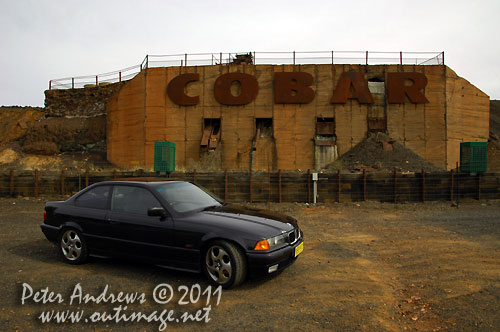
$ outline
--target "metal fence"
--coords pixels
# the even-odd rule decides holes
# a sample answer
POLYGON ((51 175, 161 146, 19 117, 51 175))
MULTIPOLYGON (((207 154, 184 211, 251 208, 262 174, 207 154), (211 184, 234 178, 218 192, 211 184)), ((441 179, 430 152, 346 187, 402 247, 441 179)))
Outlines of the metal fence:
POLYGON ((136 76, 141 70, 141 65, 137 65, 120 70, 97 75, 87 76, 82 76, 72 77, 50 80, 49 83, 49 90, 54 89, 68 89, 81 88, 85 87, 102 85, 121 82, 129 80, 136 76))
MULTIPOLYGON (((352 202, 369 200, 387 202, 459 201, 465 199, 500 199, 500 173, 486 173, 470 174, 453 171, 438 173, 402 173, 394 171, 393 173, 319 173, 317 181, 314 181, 311 172, 272 171, 268 172, 196 172, 198 171, 170 173, 170 178, 195 182, 207 188, 225 200, 239 202, 302 202, 306 203, 321 202, 352 202)), ((85 170, 63 171, 57 172, 45 172, 33 171, 17 173, 12 171, 0 175, 0 196, 6 197, 52 195, 66 195, 75 193, 89 185, 100 181, 124 178, 136 178, 153 177, 163 181, 167 176, 141 171, 121 171, 91 172, 85 170)))
POLYGON ((141 64, 123 69, 98 75, 80 76, 49 80, 49 89, 67 89, 121 82, 131 79, 143 69, 158 67, 181 66, 194 66, 225 65, 234 63, 238 54, 250 54, 254 65, 295 65, 318 64, 345 64, 368 65, 444 65, 444 52, 388 52, 366 51, 314 51, 304 52, 292 51, 290 52, 257 52, 207 53, 160 55, 146 55, 141 64))

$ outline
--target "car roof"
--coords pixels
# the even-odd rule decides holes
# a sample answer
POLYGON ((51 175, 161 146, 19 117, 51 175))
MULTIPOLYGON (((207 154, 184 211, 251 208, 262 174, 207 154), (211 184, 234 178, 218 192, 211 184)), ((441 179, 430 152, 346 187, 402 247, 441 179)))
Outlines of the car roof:
POLYGON ((168 179, 150 178, 124 178, 122 179, 118 179, 106 181, 98 182, 100 184, 118 184, 116 183, 123 184, 139 184, 148 186, 152 186, 160 184, 171 183, 177 183, 186 182, 188 181, 172 180, 168 179))
POLYGON ((146 177, 131 177, 127 178, 120 178, 112 180, 112 182, 161 182, 187 182, 181 180, 168 178, 164 178, 146 177))

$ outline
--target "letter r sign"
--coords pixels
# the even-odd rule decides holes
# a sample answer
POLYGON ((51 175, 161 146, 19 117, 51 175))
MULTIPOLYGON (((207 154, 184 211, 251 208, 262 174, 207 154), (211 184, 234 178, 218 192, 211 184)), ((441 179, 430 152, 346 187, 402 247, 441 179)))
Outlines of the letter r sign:
POLYGON ((415 72, 395 72, 387 74, 388 103, 405 103, 405 95, 413 103, 429 103, 428 99, 424 95, 423 91, 427 84, 427 79, 424 74, 415 72), (405 84, 409 81, 410 85, 405 84))

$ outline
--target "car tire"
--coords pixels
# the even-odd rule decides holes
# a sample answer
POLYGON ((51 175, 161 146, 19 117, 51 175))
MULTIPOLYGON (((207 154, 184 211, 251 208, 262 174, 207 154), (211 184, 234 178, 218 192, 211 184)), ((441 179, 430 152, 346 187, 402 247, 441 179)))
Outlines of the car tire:
POLYGON ((62 257, 65 262, 72 264, 82 264, 87 260, 88 256, 88 250, 86 242, 81 233, 77 230, 73 228, 64 228, 60 234, 59 239, 59 249, 62 257))
POLYGON ((210 244, 204 253, 203 268, 205 274, 211 283, 217 286, 221 286, 225 289, 236 287, 244 281, 247 273, 247 266, 245 257, 240 248, 230 242, 224 241, 215 241, 210 244))

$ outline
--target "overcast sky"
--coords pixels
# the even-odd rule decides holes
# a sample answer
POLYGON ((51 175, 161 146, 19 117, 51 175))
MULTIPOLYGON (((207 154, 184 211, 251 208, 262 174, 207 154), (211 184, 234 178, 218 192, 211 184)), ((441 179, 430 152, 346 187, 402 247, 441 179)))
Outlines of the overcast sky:
POLYGON ((0 58, 3 77, 0 92, 0 105, 42 106, 49 79, 105 73, 139 64, 146 54, 160 54, 249 51, 320 51, 324 50, 385 51, 444 51, 446 64, 463 77, 489 95, 491 99, 500 99, 500 37, 500 1, 426 0, 413 1, 397 0, 358 1, 280 0, 225 1, 213 0, 113 1, 29 0, 0 0, 1 49, 0 58))

